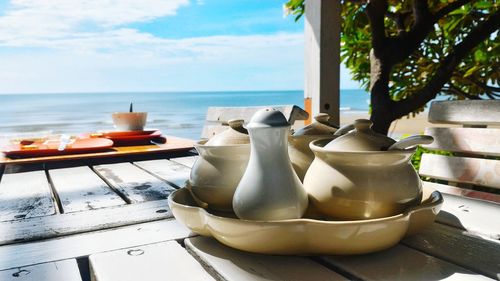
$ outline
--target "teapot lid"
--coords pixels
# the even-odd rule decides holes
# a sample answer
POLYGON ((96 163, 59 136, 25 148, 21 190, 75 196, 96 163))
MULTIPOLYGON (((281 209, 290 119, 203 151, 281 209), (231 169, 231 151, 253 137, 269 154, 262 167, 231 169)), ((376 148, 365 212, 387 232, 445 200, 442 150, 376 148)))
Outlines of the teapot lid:
POLYGON ((228 121, 229 128, 218 134, 217 134, 208 140, 204 145, 214 146, 233 145, 242 144, 246 144, 250 143, 250 138, 249 140, 248 132, 243 126, 245 120, 239 119, 233 119, 228 121))
POLYGON ((375 132, 371 129, 373 122, 369 120, 363 119, 355 120, 354 125, 355 129, 346 134, 339 137, 335 139, 328 143, 324 148, 337 151, 382 151, 387 150, 388 147, 395 143, 393 139, 381 134, 375 132))
POLYGON ((316 135, 333 135, 337 130, 337 128, 333 126, 329 123, 330 115, 329 115, 325 113, 321 113, 317 115, 314 118, 316 122, 314 122, 296 131, 293 135, 293 136, 316 135))
POLYGON ((269 128, 286 127, 290 127, 290 125, 285 117, 282 112, 274 108, 265 108, 257 111, 252 117, 247 127, 248 129, 257 128, 269 128))

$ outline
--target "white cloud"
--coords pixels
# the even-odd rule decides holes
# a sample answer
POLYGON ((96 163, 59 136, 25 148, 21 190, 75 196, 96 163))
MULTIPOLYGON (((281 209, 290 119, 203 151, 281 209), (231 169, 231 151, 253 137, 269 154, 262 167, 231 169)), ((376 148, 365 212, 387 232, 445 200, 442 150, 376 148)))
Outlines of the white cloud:
POLYGON ((112 32, 121 26, 132 23, 150 21, 162 17, 175 15, 178 9, 182 6, 189 4, 189 0, 113 0, 100 0, 96 1, 80 0, 12 0, 9 8, 0 18, 0 45, 9 46, 25 46, 30 44, 50 41, 56 39, 61 39, 77 37, 86 37, 94 35, 87 33, 89 29, 95 32, 112 32))
POLYGON ((189 0, 118 0, 114 1, 106 0, 89 1, 85 0, 13 0, 11 5, 0 17, 0 76, 4 82, 0 84, 0 92, 81 92, 88 91, 221 90, 256 89, 296 89, 302 87, 303 75, 303 33, 283 33, 260 35, 231 36, 225 35, 172 39, 160 37, 129 27, 129 23, 149 21, 162 17, 175 15, 179 8, 189 4, 189 0))

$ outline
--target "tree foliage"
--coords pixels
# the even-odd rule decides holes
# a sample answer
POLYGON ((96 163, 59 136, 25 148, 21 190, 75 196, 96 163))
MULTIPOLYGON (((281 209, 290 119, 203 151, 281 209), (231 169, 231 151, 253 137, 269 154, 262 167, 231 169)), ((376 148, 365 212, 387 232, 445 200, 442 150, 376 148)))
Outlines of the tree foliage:
MULTIPOLYGON (((363 87, 372 94, 371 103, 372 109, 379 108, 379 113, 372 111, 372 114, 384 114, 389 117, 386 123, 408 114, 417 113, 423 110, 427 102, 438 95, 448 95, 453 99, 500 98, 500 38, 498 30, 500 24, 499 11, 499 4, 497 0, 402 0, 385 0, 353 1, 343 0, 342 5, 341 61, 351 70, 352 78, 362 83, 363 87), (381 69, 374 69, 375 63, 382 65, 381 69)), ((304 14, 304 0, 290 0, 285 5, 298 19, 304 14)), ((378 129, 383 132, 389 125, 385 124, 378 129)), ((380 123, 383 118, 371 118, 380 123)))

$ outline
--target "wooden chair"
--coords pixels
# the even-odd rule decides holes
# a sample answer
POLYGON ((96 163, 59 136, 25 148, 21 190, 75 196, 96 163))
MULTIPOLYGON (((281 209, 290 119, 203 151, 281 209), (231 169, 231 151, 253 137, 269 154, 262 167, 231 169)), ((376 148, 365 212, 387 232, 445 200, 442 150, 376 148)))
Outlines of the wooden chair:
POLYGON ((451 156, 426 153, 422 155, 419 173, 435 182, 424 183, 445 193, 461 196, 492 201, 500 203, 500 100, 470 100, 468 101, 438 101, 431 104, 428 118, 430 123, 449 124, 460 124, 464 127, 445 127, 427 128, 425 134, 432 135, 436 140, 431 144, 424 147, 428 149, 452 152, 451 156))
POLYGON ((274 106, 266 106, 244 107, 209 107, 207 111, 206 122, 202 132, 201 139, 207 139, 227 128, 227 121, 233 119, 241 119, 245 120, 245 123, 249 122, 253 114, 260 109, 272 107, 281 111, 285 116, 290 124, 294 124, 298 120, 306 120, 308 117, 308 113, 301 108, 295 105, 278 105, 274 106))

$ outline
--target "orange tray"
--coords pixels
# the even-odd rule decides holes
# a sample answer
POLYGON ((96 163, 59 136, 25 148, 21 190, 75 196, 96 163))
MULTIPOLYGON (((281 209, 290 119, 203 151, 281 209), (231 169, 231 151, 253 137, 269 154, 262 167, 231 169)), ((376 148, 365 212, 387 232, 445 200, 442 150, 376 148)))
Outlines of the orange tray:
POLYGON ((35 141, 29 145, 15 144, 9 145, 2 151, 7 157, 14 158, 34 157, 38 157, 62 155, 95 152, 109 150, 113 145, 113 141, 105 138, 77 138, 74 142, 68 145, 64 150, 60 151, 57 149, 59 145, 59 141, 53 141, 50 146, 41 141, 35 141))
MULTIPOLYGON (((167 155, 170 153, 186 153, 186 155, 191 155, 190 152, 194 147, 195 141, 171 136, 167 136, 164 138, 169 139, 164 143, 150 143, 146 145, 120 146, 116 147, 114 146, 107 149, 93 152, 91 151, 87 151, 79 153, 60 155, 43 156, 21 157, 16 158, 7 156, 0 153, 0 170, 2 165, 9 164, 18 164, 39 163, 70 160, 77 160, 103 158, 110 158, 137 155, 156 154, 161 153, 167 155)), ((92 138, 92 140, 97 140, 110 142, 111 140, 104 138, 92 138)))
POLYGON ((115 146, 123 146, 142 145, 151 144, 152 141, 156 143, 166 143, 166 138, 161 136, 161 130, 152 130, 136 131, 114 131, 102 132, 89 135, 92 137, 100 138, 98 137, 109 139, 113 141, 115 146))

